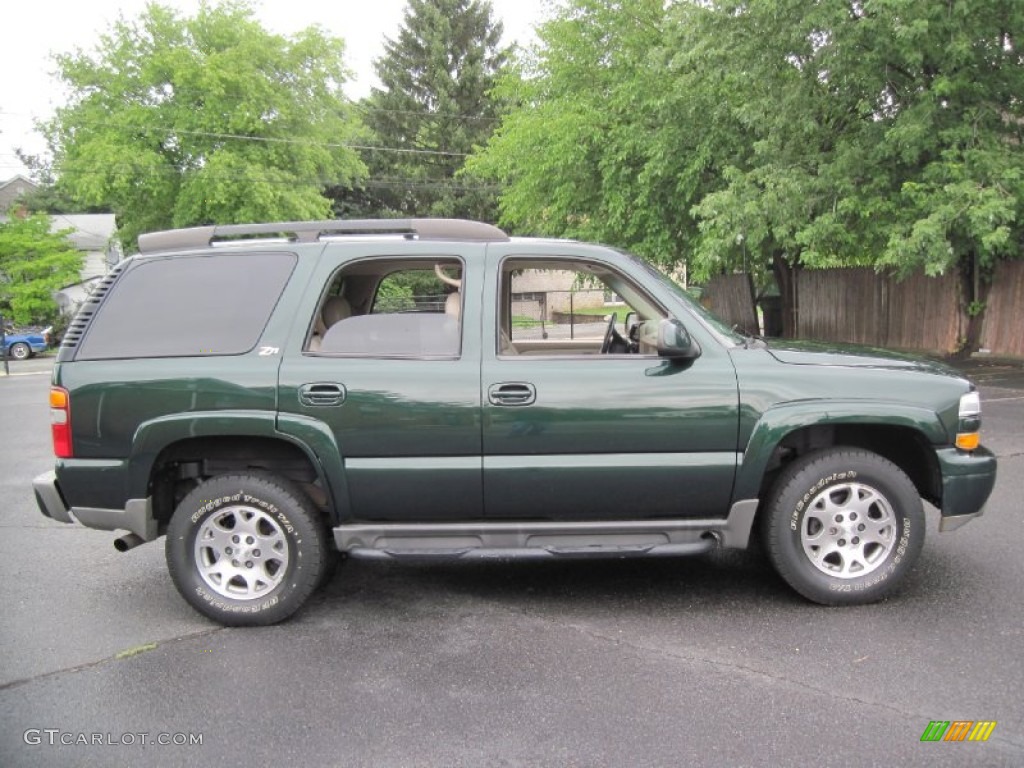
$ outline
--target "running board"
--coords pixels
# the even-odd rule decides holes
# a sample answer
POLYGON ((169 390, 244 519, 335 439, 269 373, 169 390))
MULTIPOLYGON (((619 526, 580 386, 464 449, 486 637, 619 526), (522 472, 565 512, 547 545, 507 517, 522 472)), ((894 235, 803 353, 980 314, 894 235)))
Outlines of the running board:
POLYGON ((589 522, 504 522, 347 524, 333 528, 335 542, 339 551, 361 558, 417 558, 476 559, 676 556, 706 552, 717 547, 746 548, 758 500, 746 500, 734 504, 727 519, 638 520, 589 522))

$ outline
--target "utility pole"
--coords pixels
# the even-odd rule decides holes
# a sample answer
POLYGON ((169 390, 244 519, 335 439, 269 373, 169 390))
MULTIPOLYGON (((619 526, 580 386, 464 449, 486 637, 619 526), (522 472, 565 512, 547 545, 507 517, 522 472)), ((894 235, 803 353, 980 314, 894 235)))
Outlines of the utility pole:
POLYGON ((6 335, 6 328, 3 315, 0 315, 0 356, 2 356, 4 371, 5 376, 9 376, 9 364, 7 352, 6 335))

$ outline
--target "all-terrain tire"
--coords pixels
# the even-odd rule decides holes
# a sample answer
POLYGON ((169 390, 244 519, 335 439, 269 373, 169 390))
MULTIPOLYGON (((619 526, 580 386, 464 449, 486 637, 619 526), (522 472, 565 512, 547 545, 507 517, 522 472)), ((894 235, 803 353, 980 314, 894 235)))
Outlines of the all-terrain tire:
POLYGON ((330 559, 325 525, 311 501, 293 483, 269 474, 249 473, 218 476, 199 484, 179 504, 170 521, 166 541, 166 559, 172 580, 183 597, 199 612, 226 626, 268 625, 282 621, 298 610, 321 582, 330 559))
POLYGON ((916 488, 904 472, 892 462, 872 452, 852 447, 836 447, 813 452, 791 463, 778 477, 761 520, 763 541, 770 561, 783 579, 805 598, 826 605, 850 605, 874 602, 889 594, 911 569, 923 545, 925 534, 923 506, 916 488))

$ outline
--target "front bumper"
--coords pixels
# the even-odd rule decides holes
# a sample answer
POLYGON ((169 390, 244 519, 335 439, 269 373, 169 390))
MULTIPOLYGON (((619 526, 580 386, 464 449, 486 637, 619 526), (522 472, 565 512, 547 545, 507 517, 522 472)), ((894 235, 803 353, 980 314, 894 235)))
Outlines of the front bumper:
POLYGON ((985 504, 995 484, 997 469, 996 457, 986 448, 980 447, 969 454, 954 448, 941 449, 937 451, 942 480, 942 490, 940 531, 952 531, 983 514, 985 504))
POLYGON ((144 542, 156 539, 159 533, 157 521, 153 518, 151 499, 131 499, 126 502, 124 509, 113 509, 89 507, 68 507, 60 490, 55 471, 51 470, 34 478, 33 487, 37 503, 43 515, 59 522, 70 523, 78 523, 89 528, 112 531, 125 530, 138 535, 144 542))

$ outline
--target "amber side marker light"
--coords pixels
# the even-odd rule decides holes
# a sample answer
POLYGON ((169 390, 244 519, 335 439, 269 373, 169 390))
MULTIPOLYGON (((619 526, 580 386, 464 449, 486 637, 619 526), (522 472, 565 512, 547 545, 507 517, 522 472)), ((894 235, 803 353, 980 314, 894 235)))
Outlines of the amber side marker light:
POLYGON ((964 395, 960 398, 958 431, 955 441, 956 448, 966 451, 972 451, 978 448, 980 444, 981 410, 980 394, 975 391, 964 395))
POLYGON ((73 458, 71 435, 70 402, 69 393, 61 387, 51 387, 49 397, 51 420, 51 429, 54 453, 57 458, 73 458))

